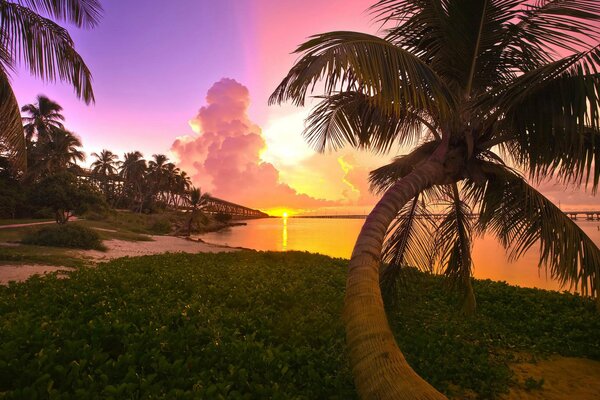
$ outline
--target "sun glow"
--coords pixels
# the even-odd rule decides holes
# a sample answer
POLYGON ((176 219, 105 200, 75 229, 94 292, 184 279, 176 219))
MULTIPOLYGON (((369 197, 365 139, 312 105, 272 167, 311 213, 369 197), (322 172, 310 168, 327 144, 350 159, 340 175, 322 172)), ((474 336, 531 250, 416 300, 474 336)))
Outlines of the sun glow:
POLYGON ((282 214, 282 216, 283 218, 287 218, 288 216, 288 212, 284 211, 282 214))

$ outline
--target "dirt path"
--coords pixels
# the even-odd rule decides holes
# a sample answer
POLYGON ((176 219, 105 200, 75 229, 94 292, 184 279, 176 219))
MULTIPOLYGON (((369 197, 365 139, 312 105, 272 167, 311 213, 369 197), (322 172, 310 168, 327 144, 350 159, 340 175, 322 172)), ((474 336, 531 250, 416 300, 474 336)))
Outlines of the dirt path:
POLYGON ((519 382, 518 387, 513 387, 508 395, 501 398, 505 400, 591 400, 600 399, 600 362, 586 359, 565 357, 553 357, 553 358, 535 363, 525 363, 515 364, 512 368, 519 382), (525 381, 530 378, 530 389, 528 390, 525 381), (537 385, 543 378, 543 384, 538 388, 531 388, 537 385))
POLYGON ((0 225, 0 229, 18 228, 22 227, 35 226, 39 225, 56 224, 56 222, 54 221, 47 221, 43 222, 28 223, 20 224, 0 225))

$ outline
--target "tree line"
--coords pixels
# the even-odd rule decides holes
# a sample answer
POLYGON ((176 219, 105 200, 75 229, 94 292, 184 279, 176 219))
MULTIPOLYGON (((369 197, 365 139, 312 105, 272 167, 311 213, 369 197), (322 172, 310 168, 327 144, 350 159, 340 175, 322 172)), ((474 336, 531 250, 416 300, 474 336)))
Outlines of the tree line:
POLYGON ((74 210, 84 208, 79 198, 86 199, 88 208, 125 208, 137 212, 152 212, 162 209, 186 206, 196 209, 200 205, 206 205, 210 195, 201 193, 199 189, 193 187, 189 176, 163 154, 155 154, 147 161, 140 151, 126 152, 121 160, 113 151, 105 149, 98 153, 92 153, 93 160, 88 170, 79 165, 87 159, 82 149, 81 139, 65 127, 63 109, 58 103, 40 94, 35 102, 21 107, 28 167, 26 171, 16 168, 7 155, 0 156, 0 217, 41 216, 46 210, 43 198, 61 203, 58 199, 72 198, 67 207, 50 207, 59 221, 67 208, 74 210), (63 192, 58 196, 57 191, 63 192))

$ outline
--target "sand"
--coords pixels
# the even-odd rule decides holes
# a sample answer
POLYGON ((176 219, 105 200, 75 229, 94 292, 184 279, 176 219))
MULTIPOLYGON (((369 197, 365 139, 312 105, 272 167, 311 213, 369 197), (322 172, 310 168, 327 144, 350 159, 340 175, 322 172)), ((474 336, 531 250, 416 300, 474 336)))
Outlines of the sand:
MULTIPOLYGON (((132 257, 170 252, 201 253, 230 252, 240 250, 233 248, 219 246, 178 237, 166 236, 151 236, 152 241, 141 241, 137 242, 118 240, 106 240, 102 243, 108 248, 105 252, 93 250, 82 251, 74 250, 73 254, 89 260, 93 262, 100 262, 128 256, 132 257)), ((67 267, 43 265, 36 264, 30 265, 0 265, 0 284, 5 285, 10 281, 24 281, 34 275, 44 274, 57 271, 67 271, 72 269, 67 267)))
MULTIPOLYGON (((34 275, 41 275, 52 272, 73 270, 73 268, 58 266, 52 266, 35 264, 33 265, 0 265, 0 285, 6 285, 11 281, 22 282, 34 275)), ((59 277, 66 277, 66 275, 58 274, 59 277)))
POLYGON ((88 250, 76 252, 81 256, 95 261, 105 261, 128 256, 131 257, 164 253, 168 252, 203 253, 210 253, 240 251, 238 249, 210 244, 178 237, 168 236, 151 236, 152 241, 140 241, 136 242, 112 239, 103 241, 103 244, 107 247, 107 251, 88 250))
POLYGON ((513 387, 508 395, 501 398, 505 400, 590 400, 600 399, 600 362, 581 358, 559 357, 554 357, 535 363, 521 363, 511 366, 519 383, 519 387, 513 387), (526 390, 524 381, 530 377, 537 381, 544 380, 543 385, 538 389, 526 390))

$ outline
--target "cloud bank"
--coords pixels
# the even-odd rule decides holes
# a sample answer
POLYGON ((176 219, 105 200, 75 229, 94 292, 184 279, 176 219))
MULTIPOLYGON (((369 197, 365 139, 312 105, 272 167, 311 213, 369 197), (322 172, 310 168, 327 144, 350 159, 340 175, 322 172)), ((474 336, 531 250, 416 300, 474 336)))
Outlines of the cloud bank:
POLYGON ((294 208, 301 209, 334 206, 337 202, 314 198, 297 192, 288 185, 280 182, 279 172, 273 164, 261 161, 260 154, 265 148, 265 141, 261 134, 261 129, 249 119, 247 112, 250 102, 248 89, 233 79, 224 78, 210 88, 206 97, 206 104, 189 123, 196 134, 180 137, 172 144, 171 151, 178 160, 178 166, 189 173, 194 184, 216 197, 255 208, 265 209, 282 208, 294 208))

